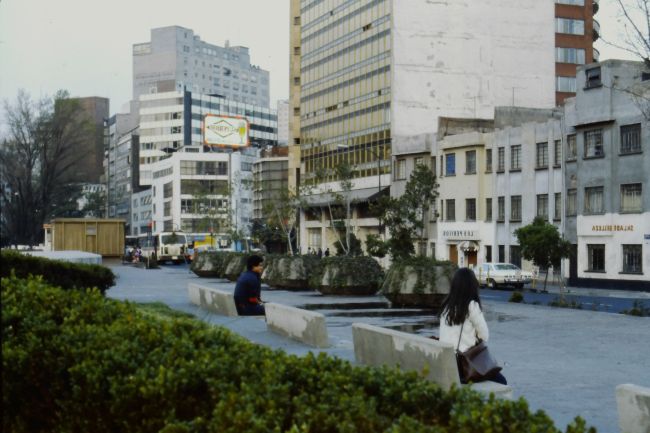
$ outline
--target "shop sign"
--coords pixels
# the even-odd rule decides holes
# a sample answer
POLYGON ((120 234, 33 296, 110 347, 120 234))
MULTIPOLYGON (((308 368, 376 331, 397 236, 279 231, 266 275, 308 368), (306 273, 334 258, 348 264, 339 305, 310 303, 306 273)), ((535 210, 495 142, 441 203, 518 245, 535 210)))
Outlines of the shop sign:
POLYGON ((592 225, 592 232, 609 232, 616 231, 621 232, 630 231, 634 231, 634 225, 618 225, 611 224, 607 225, 592 225))
POLYGON ((476 239, 476 230, 443 230, 442 233, 443 237, 450 239, 476 239))

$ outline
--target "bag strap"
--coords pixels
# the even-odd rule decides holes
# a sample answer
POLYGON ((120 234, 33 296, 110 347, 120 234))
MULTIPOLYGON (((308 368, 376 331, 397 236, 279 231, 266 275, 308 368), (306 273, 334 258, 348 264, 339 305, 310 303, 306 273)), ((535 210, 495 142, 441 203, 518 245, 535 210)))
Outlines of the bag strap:
POLYGON ((457 352, 459 352, 459 347, 462 335, 462 333, 464 325, 464 321, 463 321, 460 332, 457 346, 456 351, 457 352))

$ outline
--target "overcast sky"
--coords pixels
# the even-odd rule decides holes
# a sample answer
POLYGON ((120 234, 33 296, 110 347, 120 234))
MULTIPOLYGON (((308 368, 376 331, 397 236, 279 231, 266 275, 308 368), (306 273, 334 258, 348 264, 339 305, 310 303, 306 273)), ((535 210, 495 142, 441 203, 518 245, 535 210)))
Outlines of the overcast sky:
MULTIPOLYGON (((273 107, 278 99, 288 99, 289 35, 289 0, 113 0, 109 1, 87 0, 0 0, 0 100, 15 100, 18 89, 24 89, 35 98, 50 96, 59 89, 66 89, 74 96, 101 96, 110 98, 111 113, 118 112, 130 98, 132 90, 132 44, 149 41, 151 28, 176 25, 192 29, 206 42, 222 46, 227 38, 232 45, 249 46, 252 63, 270 71, 271 79, 271 103, 273 107)), ((615 17, 614 0, 600 0, 601 7, 597 17, 604 35, 614 39, 618 32, 615 17)), ((602 60, 609 58, 631 58, 627 54, 598 43, 602 60)), ((5 123, 2 113, 0 123, 5 123)))

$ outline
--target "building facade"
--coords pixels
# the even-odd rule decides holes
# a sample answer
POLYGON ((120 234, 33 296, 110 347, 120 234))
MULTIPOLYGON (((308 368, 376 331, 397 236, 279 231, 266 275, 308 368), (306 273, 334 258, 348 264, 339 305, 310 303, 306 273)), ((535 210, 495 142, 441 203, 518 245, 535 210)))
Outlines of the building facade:
POLYGON ((249 48, 241 46, 230 46, 228 42, 222 47, 202 41, 192 30, 178 26, 151 29, 151 41, 133 45, 133 100, 145 94, 187 90, 197 94, 219 95, 234 101, 269 108, 269 72, 251 64, 249 48))
MULTIPOLYGON (((518 105, 548 109, 555 105, 555 93, 553 4, 529 0, 524 2, 501 0, 477 3, 461 2, 441 3, 422 0, 406 2, 366 0, 358 2, 338 1, 332 2, 291 0, 290 157, 290 186, 310 185, 317 195, 338 188, 336 168, 344 164, 351 165, 356 202, 363 203, 382 186, 394 188, 390 174, 393 160, 403 155, 431 152, 435 145, 420 137, 435 137, 439 117, 491 118, 495 106, 518 105)), ((373 223, 376 232, 379 222, 375 219, 373 223)))
POLYGON ((109 99, 102 97, 84 97, 80 98, 71 98, 79 103, 82 114, 91 125, 92 131, 92 139, 83 144, 83 148, 76 149, 76 154, 81 155, 74 168, 78 174, 79 181, 86 183, 99 183, 101 179, 105 147, 104 138, 104 125, 105 121, 109 116, 109 99))
POLYGON ((200 153, 179 152, 166 159, 156 162, 153 167, 151 228, 155 232, 181 230, 187 233, 227 233, 236 231, 245 236, 249 236, 252 216, 253 197, 252 190, 252 161, 257 159, 257 149, 251 148, 236 152, 200 153))
POLYGON ((617 285, 622 279, 630 286, 648 287, 650 279, 650 131, 649 127, 650 71, 645 70, 640 62, 609 60, 604 62, 579 67, 577 77, 578 89, 576 97, 566 101, 566 203, 567 223, 565 233, 574 246, 574 258, 570 264, 568 277, 573 285, 617 285), (639 99, 633 95, 646 95, 639 99))
POLYGON ((245 118, 249 124, 248 136, 252 147, 273 146, 277 144, 277 114, 275 110, 202 94, 187 92, 170 92, 142 95, 140 99, 140 139, 139 172, 141 185, 150 185, 153 180, 153 171, 152 164, 168 157, 175 152, 197 153, 212 152, 213 148, 204 146, 203 123, 206 115, 216 115, 245 118))

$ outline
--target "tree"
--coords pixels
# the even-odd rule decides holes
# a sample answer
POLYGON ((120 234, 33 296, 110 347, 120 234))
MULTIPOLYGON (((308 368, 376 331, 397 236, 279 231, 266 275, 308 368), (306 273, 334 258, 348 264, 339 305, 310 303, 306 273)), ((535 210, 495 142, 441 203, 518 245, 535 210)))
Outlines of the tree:
POLYGON ((52 98, 45 98, 35 103, 26 92, 20 90, 14 106, 5 101, 4 106, 9 132, 0 145, 0 176, 3 187, 3 231, 15 243, 35 245, 41 237, 43 223, 53 217, 73 214, 81 192, 79 181, 79 170, 75 170, 75 166, 83 155, 80 150, 86 142, 93 139, 93 127, 77 101, 69 98, 67 92, 61 90, 52 98))
POLYGON ((291 255, 295 255, 293 247, 298 229, 298 216, 301 208, 305 206, 304 197, 300 194, 301 190, 297 193, 289 189, 285 189, 277 192, 273 199, 267 202, 263 210, 264 214, 267 218, 266 222, 268 227, 275 228, 270 230, 269 235, 275 234, 276 236, 279 228, 281 240, 287 243, 287 247, 291 255))
MULTIPOLYGON (((541 268, 547 268, 551 266, 559 269, 562 259, 569 257, 571 244, 561 237, 556 227, 540 217, 536 217, 531 224, 527 225, 515 230, 514 233, 521 247, 521 256, 530 261, 541 268)), ((544 283, 544 291, 546 288, 548 275, 547 271, 544 283)))
POLYGON ((353 171, 351 166, 345 162, 336 166, 335 170, 336 176, 339 180, 339 185, 340 191, 329 191, 333 196, 334 200, 327 203, 327 207, 334 231, 338 242, 337 251, 341 251, 341 255, 352 255, 353 247, 351 240, 352 229, 351 225, 352 207, 353 202, 351 192, 353 188, 353 171), (343 236, 340 235, 343 231, 343 236))
POLYGON ((393 260, 405 259, 416 253, 413 244, 415 239, 425 240, 426 236, 426 219, 431 207, 438 195, 437 190, 438 186, 434 173, 425 165, 418 165, 412 173, 406 185, 404 194, 399 197, 383 197, 375 206, 389 230, 390 238, 386 241, 386 249, 382 248, 379 239, 375 238, 370 239, 372 250, 378 253, 383 253, 387 248, 393 260))
POLYGON ((101 191, 95 191, 87 192, 84 196, 85 202, 82 210, 83 216, 88 217, 99 218, 105 215, 106 205, 106 196, 105 192, 100 190, 101 191))

